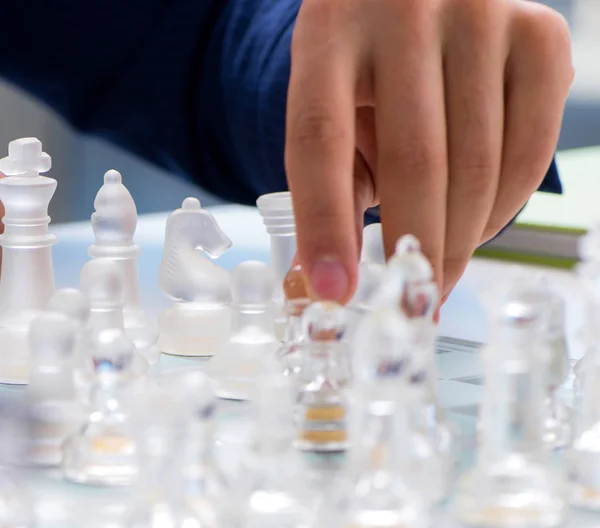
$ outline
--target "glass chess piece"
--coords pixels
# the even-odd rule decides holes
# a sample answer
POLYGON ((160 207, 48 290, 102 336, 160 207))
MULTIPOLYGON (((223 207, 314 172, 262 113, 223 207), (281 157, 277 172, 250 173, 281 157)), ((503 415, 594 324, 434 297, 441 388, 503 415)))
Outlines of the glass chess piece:
MULTIPOLYGON (((125 279, 119 267, 114 261, 104 258, 90 260, 85 263, 81 271, 80 281, 81 289, 88 299, 90 304, 90 315, 88 319, 88 335, 107 329, 117 329, 125 331, 123 311, 123 296, 125 279)), ((140 353, 135 346, 132 362, 132 370, 138 377, 146 374, 149 368, 149 362, 140 353)), ((88 374, 88 381, 93 377, 93 368, 88 374)), ((85 384, 85 377, 78 380, 85 384)))
POLYGON ((133 365, 136 348, 121 329, 109 328, 95 332, 90 342, 94 372, 88 417, 83 426, 66 441, 63 450, 62 472, 67 480, 82 484, 91 485, 121 486, 131 484, 138 474, 136 443, 131 430, 131 412, 129 406, 132 392, 138 379, 133 369, 133 365))
POLYGON ((184 413, 185 427, 178 451, 181 455, 182 496, 188 508, 201 520, 203 528, 218 525, 222 510, 228 506, 229 484, 217 462, 215 450, 215 440, 217 400, 210 379, 199 369, 165 375, 165 387, 173 397, 177 397, 177 406, 184 413))
POLYGON ((287 192, 278 192, 260 196, 256 203, 259 212, 270 237, 270 265, 273 271, 275 280, 274 298, 275 306, 275 330, 277 338, 281 339, 285 330, 285 320, 284 307, 285 299, 282 285, 295 257, 296 251, 296 232, 291 193, 287 192))
POLYGON ((220 228, 212 214, 203 208, 197 198, 185 198, 181 207, 170 214, 167 220, 165 242, 159 277, 160 288, 169 297, 175 300, 175 304, 165 310, 159 317, 159 345, 162 352, 173 355, 211 357, 219 350, 229 337, 231 324, 229 275, 227 271, 209 260, 203 253, 216 260, 231 247, 232 242, 220 228))
POLYGON ((303 317, 304 311, 311 303, 310 290, 300 265, 295 265, 288 272, 283 283, 285 323, 285 327, 282 344, 277 351, 277 356, 283 367, 284 374, 297 378, 300 372, 307 341, 304 334, 303 317))
POLYGON ((216 528, 215 519, 197 517, 186 502, 185 481, 182 474, 182 448, 185 442, 186 423, 189 418, 186 405, 180 406, 181 402, 171 389, 159 384, 149 386, 136 398, 131 420, 138 451, 139 473, 133 492, 132 507, 127 517, 127 528, 216 528))
POLYGON ((229 505, 223 524, 229 528, 309 528, 312 524, 314 507, 316 499, 306 485, 304 469, 299 454, 291 447, 294 436, 294 391, 290 378, 279 374, 263 376, 259 382, 256 397, 252 403, 252 428, 250 449, 242 461, 237 477, 232 483, 229 505))
POLYGON ((77 398, 71 369, 73 348, 75 343, 76 323, 64 313, 44 312, 31 322, 29 334, 31 356, 30 375, 30 383, 25 394, 30 425, 27 460, 29 464, 40 466, 59 466, 62 459, 62 445, 66 439, 76 431, 84 419, 83 409, 77 398))
POLYGON ((206 369, 207 373, 215 383, 217 396, 222 399, 239 400, 250 400, 255 389, 257 381, 264 373, 281 371, 276 355, 278 345, 274 331, 274 310, 273 295, 274 281, 272 272, 266 264, 256 261, 246 261, 236 266, 231 272, 232 318, 231 335, 226 343, 208 363, 206 369))
POLYGON ((88 299, 80 290, 73 288, 64 288, 56 291, 50 299, 46 309, 51 312, 61 313, 71 318, 76 327, 71 365, 73 372, 73 378, 78 400, 84 404, 89 403, 89 374, 92 370, 90 363, 91 359, 88 353, 88 344, 87 327, 90 314, 90 307, 88 299))
POLYGON ((137 263, 142 248, 133 243, 137 224, 137 211, 135 203, 127 188, 123 185, 121 174, 115 170, 108 170, 104 176, 104 183, 97 193, 94 203, 95 211, 91 216, 91 222, 95 237, 94 243, 88 248, 88 254, 92 259, 105 258, 110 259, 118 265, 124 278, 123 285, 123 311, 124 327, 128 336, 134 343, 142 356, 152 365, 160 361, 160 350, 158 346, 158 329, 156 324, 143 309, 141 304, 137 263))
POLYGON ((297 384, 298 389, 296 418, 298 430, 295 445, 299 450, 319 452, 337 452, 346 450, 348 446, 347 417, 349 401, 348 387, 351 380, 351 372, 348 345, 344 340, 346 329, 346 314, 344 308, 334 302, 315 302, 304 311, 303 321, 306 335, 308 340, 297 384))
POLYGON ((36 138, 20 138, 8 144, 8 156, 0 160, 0 171, 7 177, 0 179, 0 200, 5 208, 4 233, 0 235, 3 256, 1 265, 0 300, 0 383, 22 385, 28 383, 29 371, 28 329, 31 322, 45 307, 55 288, 54 274, 52 262, 52 247, 58 238, 47 230, 49 222, 48 207, 57 187, 56 179, 40 175, 51 169, 51 157, 42 150, 42 143, 36 138))
POLYGON ((550 463, 550 454, 543 444, 543 400, 550 353, 547 340, 540 333, 545 315, 545 308, 518 287, 512 289, 496 308, 499 313, 492 313, 494 325, 489 344, 482 352, 486 382, 480 410, 481 437, 475 466, 464 475, 458 488, 454 505, 455 514, 462 524, 480 527, 553 527, 562 525, 566 516, 565 485, 562 473, 550 463))

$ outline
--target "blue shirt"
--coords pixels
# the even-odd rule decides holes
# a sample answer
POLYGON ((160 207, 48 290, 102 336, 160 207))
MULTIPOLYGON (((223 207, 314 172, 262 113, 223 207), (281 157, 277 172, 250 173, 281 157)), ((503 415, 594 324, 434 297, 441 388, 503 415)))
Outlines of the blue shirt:
MULTIPOLYGON (((284 168, 285 112, 290 66, 290 42, 301 0, 34 0, 28 2, 16 0, 3 5, 2 15, 5 22, 0 39, 0 75, 42 100, 80 131, 105 138, 174 173, 192 180, 208 191, 230 201, 252 204, 260 194, 287 189, 284 168)), ((561 187, 554 162, 540 189, 560 193, 561 187)))

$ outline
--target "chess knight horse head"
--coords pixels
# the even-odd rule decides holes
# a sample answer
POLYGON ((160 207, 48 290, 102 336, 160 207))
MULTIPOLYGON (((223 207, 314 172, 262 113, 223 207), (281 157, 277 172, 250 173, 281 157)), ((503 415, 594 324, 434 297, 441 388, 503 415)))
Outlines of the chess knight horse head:
POLYGON ((161 288, 165 294, 177 300, 192 302, 204 302, 212 304, 227 304, 230 299, 229 273, 206 257, 205 252, 211 259, 216 259, 231 247, 232 243, 228 236, 221 230, 212 214, 201 208, 200 202, 195 198, 185 198, 181 207, 170 214, 167 220, 165 244, 159 279, 161 288))

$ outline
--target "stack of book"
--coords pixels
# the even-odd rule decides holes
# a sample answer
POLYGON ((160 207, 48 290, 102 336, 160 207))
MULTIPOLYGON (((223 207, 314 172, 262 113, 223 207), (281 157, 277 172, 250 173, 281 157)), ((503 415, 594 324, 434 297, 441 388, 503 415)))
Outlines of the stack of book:
POLYGON ((477 256, 555 267, 571 268, 578 262, 578 239, 596 223, 600 223, 600 146, 561 152, 557 155, 557 162, 563 186, 563 195, 536 192, 513 224, 501 235, 475 252, 477 256))

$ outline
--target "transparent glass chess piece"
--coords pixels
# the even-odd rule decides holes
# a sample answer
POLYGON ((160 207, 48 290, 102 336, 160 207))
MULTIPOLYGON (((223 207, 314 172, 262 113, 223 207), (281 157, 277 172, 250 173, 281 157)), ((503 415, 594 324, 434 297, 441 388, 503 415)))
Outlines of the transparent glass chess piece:
POLYGON ((306 478, 299 454, 291 447, 295 432, 294 423, 294 392, 290 378, 279 374, 264 376, 259 383, 256 397, 252 403, 252 430, 250 447, 241 464, 237 479, 233 482, 229 501, 230 507, 224 520, 225 526, 233 528, 306 528, 312 525, 314 507, 316 498, 306 484, 306 478))
POLYGON ((91 216, 91 222, 95 237, 94 243, 88 248, 88 253, 91 258, 109 258, 118 265, 124 277, 123 305, 124 325, 127 334, 151 366, 160 360, 160 351, 158 345, 158 329, 156 324, 143 309, 140 296, 137 262, 142 249, 133 242, 137 224, 137 211, 135 203, 127 188, 123 185, 121 174, 115 170, 108 170, 104 176, 104 183, 97 193, 94 203, 95 212, 91 216))
POLYGON ((430 526, 428 506, 421 496, 422 491, 413 486, 411 460, 413 439, 411 435, 410 412, 408 405, 407 380, 394 376, 387 379, 380 379, 373 391, 361 394, 358 398, 359 404, 352 410, 356 416, 352 430, 353 435, 351 452, 353 461, 351 469, 353 483, 348 494, 338 507, 343 511, 343 522, 337 525, 350 528, 425 528, 430 526))
POLYGON ((246 261, 236 266, 231 273, 232 316, 231 335, 226 343, 207 364, 206 372, 215 383, 217 396, 224 399, 239 400, 251 400, 258 380, 264 373, 277 372, 281 369, 276 357, 278 345, 274 330, 274 309, 273 296, 274 280, 272 272, 266 264, 256 261, 246 261))
POLYGON ((284 280, 283 286, 284 298, 285 329, 281 345, 277 351, 277 356, 281 362, 284 374, 295 378, 299 376, 307 341, 304 331, 303 318, 304 311, 311 304, 310 293, 301 265, 296 265, 289 270, 284 280))
POLYGON ((64 477, 68 480, 81 484, 114 486, 129 485, 135 480, 138 471, 136 442, 131 430, 131 412, 129 406, 137 378, 133 369, 133 363, 136 350, 133 344, 120 329, 110 328, 97 331, 92 336, 91 343, 94 372, 88 417, 82 427, 68 439, 64 446, 62 468, 64 477))
POLYGON ((160 289, 176 302, 159 316, 160 346, 162 352, 174 355, 211 357, 220 349, 230 334, 231 317, 229 305, 231 298, 228 272, 210 260, 218 258, 231 247, 232 242, 220 228, 212 214, 204 209, 196 198, 185 198, 181 207, 170 214, 167 220, 165 242, 159 277, 160 289))
POLYGON ((285 325, 284 305, 285 299, 282 285, 291 266, 296 252, 296 231, 291 192, 278 192, 260 196, 256 204, 270 238, 270 266, 273 271, 275 279, 274 299, 275 305, 275 331, 278 338, 282 339, 285 325))
POLYGON ((346 330, 346 314, 344 308, 334 302, 316 302, 305 310, 303 318, 305 333, 308 340, 297 384, 298 389, 296 418, 298 431, 295 446, 300 450, 319 452, 336 452, 345 450, 348 446, 347 415, 349 402, 348 386, 351 380, 351 370, 348 345, 344 339, 346 330))
POLYGON ((4 233, 0 235, 3 256, 1 265, 0 300, 0 383, 21 385, 28 383, 28 366, 29 353, 28 342, 28 330, 31 322, 45 306, 54 291, 55 285, 52 261, 52 247, 56 242, 56 237, 47 230, 49 222, 48 207, 58 184, 55 179, 41 175, 51 169, 51 157, 42 150, 42 143, 36 138, 20 138, 8 144, 8 156, 0 160, 0 171, 7 177, 0 179, 0 200, 5 207, 4 233))
POLYGON ((89 398, 89 376, 93 368, 89 364, 91 360, 88 350, 88 344, 87 327, 90 314, 90 307, 88 299, 80 290, 73 288, 65 288, 56 291, 50 299, 46 309, 51 312, 61 313, 71 318, 76 327, 71 365, 73 373, 73 378, 78 400, 85 404, 89 398))
MULTIPOLYGON (((90 304, 90 314, 88 320, 88 335, 107 329, 117 329, 125 332, 123 309, 123 297, 125 285, 125 278, 120 268, 114 261, 104 258, 99 258, 87 261, 81 269, 80 283, 81 289, 88 299, 90 304)), ((149 368, 149 363, 141 354, 139 349, 135 346, 132 362, 132 370, 138 377, 146 374, 149 368)), ((93 376, 93 369, 88 375, 88 380, 93 376)), ((85 379, 80 377, 79 382, 85 383, 85 379)), ((91 365, 90 361, 85 361, 86 365, 91 365)))
POLYGON ((492 316, 495 323, 489 344, 483 351, 486 384, 480 410, 480 443, 475 466, 465 474, 459 485, 454 505, 458 520, 467 525, 482 527, 548 527, 561 526, 566 516, 565 481, 560 471, 551 464, 549 453, 543 443, 543 400, 550 356, 547 343, 540 331, 545 315, 545 309, 517 286, 500 302, 492 316))
POLYGON ((186 423, 189 418, 186 405, 181 406, 180 401, 170 388, 159 385, 151 385, 136 397, 132 422, 138 451, 139 473, 133 493, 132 508, 127 517, 127 527, 132 528, 216 528, 215 519, 201 518, 194 513, 187 503, 185 489, 186 482, 181 472, 183 453, 181 449, 185 441, 186 423))
POLYGON ((73 348, 75 343, 76 323, 66 315, 53 312, 46 312, 40 314, 31 324, 29 333, 31 354, 30 383, 25 394, 30 422, 30 433, 28 441, 28 463, 43 466, 59 466, 62 459, 62 443, 78 429, 84 418, 83 408, 78 401, 71 369, 73 348))

